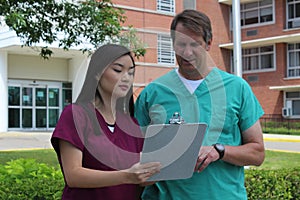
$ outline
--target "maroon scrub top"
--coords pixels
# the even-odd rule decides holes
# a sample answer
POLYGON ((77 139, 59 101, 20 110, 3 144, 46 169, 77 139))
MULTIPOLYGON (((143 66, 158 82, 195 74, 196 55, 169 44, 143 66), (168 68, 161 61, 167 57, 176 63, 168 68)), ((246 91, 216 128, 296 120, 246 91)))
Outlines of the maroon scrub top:
MULTIPOLYGON (((110 131, 101 114, 90 105, 88 106, 94 110, 97 117, 93 124, 92 119, 82 107, 75 104, 71 104, 64 109, 51 138, 51 142, 57 154, 59 162, 63 173, 63 168, 61 164, 59 145, 59 140, 64 140, 70 143, 83 152, 83 159, 82 163, 83 167, 97 170, 110 171, 126 169, 130 168, 134 164, 139 162, 139 153, 142 150, 143 140, 142 134, 136 120, 128 115, 121 113, 117 113, 116 124, 113 132, 110 131)), ((116 186, 97 188, 70 188, 66 183, 65 185, 62 197, 63 200, 80 200, 84 199, 99 200, 130 200, 139 199, 139 186, 132 184, 125 184, 116 186)))

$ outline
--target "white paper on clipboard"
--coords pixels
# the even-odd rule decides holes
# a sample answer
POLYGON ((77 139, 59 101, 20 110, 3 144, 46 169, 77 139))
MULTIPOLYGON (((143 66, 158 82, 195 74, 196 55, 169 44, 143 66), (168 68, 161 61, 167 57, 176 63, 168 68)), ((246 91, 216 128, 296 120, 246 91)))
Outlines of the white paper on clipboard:
POLYGON ((148 181, 170 180, 179 179, 183 179, 190 178, 193 174, 197 159, 204 137, 207 128, 207 124, 203 123, 189 123, 185 124, 162 124, 148 125, 145 136, 144 144, 141 156, 141 163, 154 162, 160 162, 162 166, 161 171, 148 179, 148 181))

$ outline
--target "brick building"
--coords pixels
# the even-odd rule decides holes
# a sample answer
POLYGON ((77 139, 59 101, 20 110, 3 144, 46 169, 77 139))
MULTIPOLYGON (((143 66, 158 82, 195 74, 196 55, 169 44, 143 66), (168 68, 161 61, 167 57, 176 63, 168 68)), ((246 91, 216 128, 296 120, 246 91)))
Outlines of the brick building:
MULTIPOLYGON (((300 119, 300 0, 294 0, 240 0, 241 16, 242 63, 243 77, 250 85, 261 103, 267 117, 285 117, 289 119, 300 119)), ((0 106, 0 132, 10 130, 43 130, 48 131, 53 129, 64 106, 75 99, 80 89, 87 60, 80 52, 73 50, 66 52, 56 48, 53 56, 49 61, 45 61, 40 58, 37 52, 30 48, 22 48, 19 40, 13 32, 9 31, 7 27, 0 27, 0 93, 1 97, 0 106)), ((175 15, 185 9, 196 9, 204 12, 211 18, 213 31, 213 41, 210 55, 218 67, 234 74, 232 63, 233 53, 232 13, 232 0, 112 0, 116 7, 123 8, 126 12, 127 20, 124 26, 133 25, 138 31, 138 35, 147 45, 147 52, 145 56, 137 60, 137 71, 134 86, 135 97, 150 82, 159 76, 164 74, 170 70, 177 67, 169 32, 170 23, 175 15)))
MULTIPOLYGON (((265 113, 265 117, 285 118, 294 119, 300 118, 300 0, 264 0, 260 1, 246 0, 241 0, 240 3, 242 54, 242 65, 243 77, 251 86, 254 92, 261 103, 265 113)), ((127 24, 133 24, 138 30, 140 35, 149 46, 146 56, 142 60, 138 61, 138 74, 135 82, 136 86, 142 87, 157 77, 165 73, 171 68, 176 67, 176 63, 169 36, 169 29, 172 18, 177 13, 188 8, 200 10, 207 14, 211 19, 213 31, 213 45, 210 51, 211 56, 218 67, 229 72, 234 73, 232 64, 233 56, 232 9, 232 1, 228 0, 184 0, 180 1, 170 0, 114 0, 117 6, 126 10, 127 24)), ((140 90, 136 90, 137 95, 140 90)))

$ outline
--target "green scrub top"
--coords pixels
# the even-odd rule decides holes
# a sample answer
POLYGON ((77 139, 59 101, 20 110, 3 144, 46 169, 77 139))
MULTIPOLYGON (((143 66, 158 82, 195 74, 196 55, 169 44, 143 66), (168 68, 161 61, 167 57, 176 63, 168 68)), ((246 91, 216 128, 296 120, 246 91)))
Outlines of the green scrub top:
MULTIPOLYGON (((175 112, 179 112, 186 123, 190 123, 203 122, 209 125, 203 144, 209 146, 219 142, 225 145, 237 146, 242 144, 242 132, 252 126, 264 113, 259 103, 247 82, 241 78, 223 71, 217 68, 213 68, 196 90, 191 94, 178 76, 175 70, 173 70, 149 84, 140 94, 135 103, 135 116, 143 130, 150 124, 158 124, 169 123, 169 120, 175 112)), ((244 184, 244 168, 220 160, 210 164, 205 170, 200 173, 195 172, 191 178, 179 180, 161 181, 146 187, 141 198, 147 200, 168 199, 177 200, 187 199, 192 200, 237 199, 247 199, 246 190, 244 184)))

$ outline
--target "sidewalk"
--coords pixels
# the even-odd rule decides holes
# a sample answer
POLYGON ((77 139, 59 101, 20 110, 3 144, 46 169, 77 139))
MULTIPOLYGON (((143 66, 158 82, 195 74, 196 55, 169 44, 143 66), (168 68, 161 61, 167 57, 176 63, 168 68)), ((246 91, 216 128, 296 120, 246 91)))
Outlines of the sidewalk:
POLYGON ((37 149, 48 149, 52 148, 52 146, 50 142, 50 137, 51 139, 52 132, 16 132, 12 131, 10 132, 0 132, 0 151, 24 150, 37 149))
POLYGON ((264 140, 265 148, 268 150, 284 152, 296 153, 300 153, 300 136, 285 135, 269 134, 264 134, 264 140))
MULTIPOLYGON (((50 140, 52 132, 16 132, 13 131, 9 132, 0 132, 0 151, 24 150, 33 149, 51 149, 52 147, 50 140)), ((300 141, 300 136, 283 135, 269 134, 263 134, 264 140, 267 149, 284 149, 292 147, 298 151, 300 148, 300 144, 298 144, 300 141)))
POLYGON ((283 142, 300 142, 300 136, 290 135, 273 134, 264 134, 263 137, 264 137, 264 141, 268 141, 283 142))

